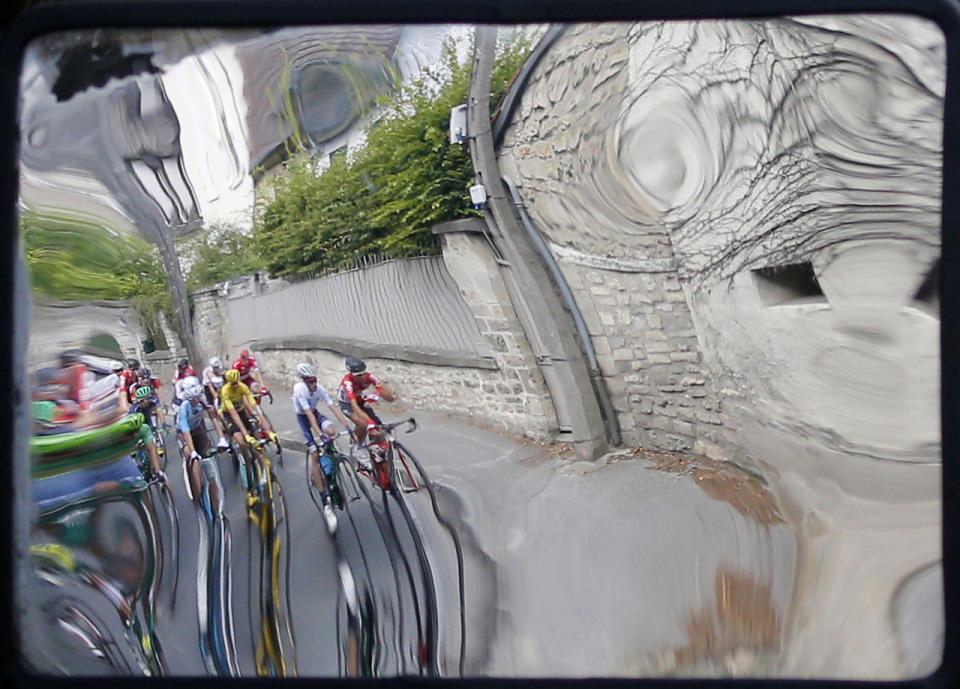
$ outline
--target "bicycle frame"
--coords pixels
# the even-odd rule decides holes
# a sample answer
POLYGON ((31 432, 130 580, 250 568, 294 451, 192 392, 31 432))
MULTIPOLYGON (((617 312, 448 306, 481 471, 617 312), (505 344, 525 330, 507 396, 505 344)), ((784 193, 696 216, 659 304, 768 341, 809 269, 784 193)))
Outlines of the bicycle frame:
POLYGON ((374 464, 374 479, 383 490, 393 490, 394 482, 402 492, 413 492, 420 489, 420 485, 414 476, 404 456, 405 451, 402 447, 398 450, 398 444, 393 431, 399 427, 408 424, 412 427, 405 432, 410 433, 417 429, 415 418, 411 417, 404 420, 388 424, 378 423, 370 430, 383 439, 388 444, 382 458, 377 459, 372 457, 374 464), (398 470, 395 463, 398 456, 404 472, 398 470), (394 475, 398 478, 395 483, 394 475))

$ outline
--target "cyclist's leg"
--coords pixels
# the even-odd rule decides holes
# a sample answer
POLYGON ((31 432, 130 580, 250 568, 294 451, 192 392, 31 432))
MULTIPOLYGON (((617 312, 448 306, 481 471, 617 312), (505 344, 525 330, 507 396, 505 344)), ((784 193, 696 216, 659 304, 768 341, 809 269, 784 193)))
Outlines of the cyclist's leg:
MULTIPOLYGON (((188 470, 195 499, 200 500, 202 489, 202 468, 198 459, 191 459, 188 466, 188 470)), ((210 451, 208 439, 202 424, 195 429, 190 432, 195 451, 202 456, 206 456, 210 451)))
POLYGON ((319 468, 318 456, 319 456, 319 448, 307 418, 305 414, 297 414, 297 421, 305 441, 309 464, 311 477, 313 483, 321 495, 326 495, 327 489, 325 478, 319 468))
MULTIPOLYGON (((251 459, 251 461, 257 464, 260 477, 259 483, 262 484, 266 482, 267 478, 266 474, 267 468, 261 458, 261 453, 251 447, 245 440, 244 443, 248 450, 248 455, 251 459)), ((244 426, 254 435, 253 430, 255 427, 254 422, 247 413, 245 408, 238 408, 237 412, 244 426)))
POLYGON ((137 432, 138 439, 143 446, 147 453, 148 458, 151 471, 156 472, 159 468, 159 459, 156 455, 156 449, 154 443, 153 434, 148 424, 143 422, 137 432))
MULTIPOLYGON (((323 473, 325 478, 331 476, 335 470, 334 463, 326 451, 326 439, 335 436, 336 430, 331 420, 324 416, 323 414, 317 413, 317 421, 320 428, 325 437, 320 438, 321 447, 319 448, 322 452, 318 451, 319 459, 323 473)), ((331 482, 327 481, 328 485, 331 482)))
POLYGON ((138 438, 143 444, 148 454, 151 470, 155 475, 162 469, 154 440, 153 432, 148 423, 143 423, 138 431, 138 438))
MULTIPOLYGON (((232 417, 229 412, 223 411, 222 416, 224 423, 225 433, 231 437, 242 456, 248 462, 252 462, 252 452, 243 434, 238 426, 234 422, 232 417)), ((241 419, 245 421, 245 418, 241 413, 241 419)))
POLYGON ((366 430, 369 437, 367 442, 368 446, 375 444, 379 444, 380 449, 385 449, 383 433, 378 429, 374 428, 373 425, 382 425, 382 421, 374 411, 366 405, 362 405, 363 410, 371 420, 371 423, 367 425, 366 430))

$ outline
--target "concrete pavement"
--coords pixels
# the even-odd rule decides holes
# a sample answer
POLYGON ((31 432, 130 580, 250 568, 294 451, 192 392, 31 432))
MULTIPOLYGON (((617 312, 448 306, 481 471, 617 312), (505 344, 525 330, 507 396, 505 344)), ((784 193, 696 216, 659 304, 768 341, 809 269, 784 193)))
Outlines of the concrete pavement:
MULTIPOLYGON (((594 463, 577 461, 561 447, 526 442, 440 414, 385 405, 380 409, 385 422, 415 415, 420 429, 397 437, 423 464, 442 516, 456 527, 462 548, 466 637, 465 668, 466 675, 529 676, 633 676, 657 673, 710 676, 773 674, 789 605, 795 542, 790 527, 780 516, 774 501, 754 479, 707 461, 693 462, 678 456, 619 450, 594 463)), ((436 532, 424 534, 437 580, 446 671, 454 674, 459 650, 457 562, 449 537, 436 528, 427 491, 403 496, 417 520, 436 532)), ((273 387, 275 403, 265 407, 288 452, 304 447, 288 395, 273 387)))

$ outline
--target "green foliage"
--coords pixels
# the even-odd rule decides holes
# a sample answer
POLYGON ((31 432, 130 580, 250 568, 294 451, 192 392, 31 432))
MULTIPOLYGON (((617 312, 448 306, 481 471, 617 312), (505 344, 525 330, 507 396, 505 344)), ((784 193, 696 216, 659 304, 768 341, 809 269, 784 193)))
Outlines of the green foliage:
POLYGON ((163 310, 172 322, 172 307, 166 275, 156 248, 138 237, 124 233, 115 233, 95 223, 63 215, 49 214, 40 215, 26 210, 20 216, 20 233, 33 290, 51 297, 65 301, 131 300, 145 327, 155 339, 163 340, 156 316, 158 311, 163 310))
MULTIPOLYGON (((285 171, 274 180, 274 197, 259 204, 254 230, 254 243, 270 274, 280 276, 300 275, 351 267, 361 256, 378 255, 396 258, 440 252, 438 242, 430 231, 430 225, 477 214, 470 205, 469 190, 474 178, 467 147, 449 143, 448 125, 451 108, 467 101, 471 62, 458 63, 454 43, 444 45, 444 59, 439 67, 424 70, 415 82, 402 87, 380 105, 382 115, 368 128, 366 145, 345 159, 337 157, 323 174, 316 174, 312 161, 301 158, 288 161, 285 171)), ((500 48, 493 75, 491 107, 498 102, 531 48, 529 40, 516 39, 500 48)))
POLYGON ((150 244, 129 234, 115 233, 94 223, 56 215, 39 215, 25 211, 20 218, 20 229, 33 288, 52 297, 64 300, 108 300, 129 299, 139 295, 152 295, 166 292, 166 278, 158 255, 150 244))
POLYGON ((222 281, 261 270, 266 266, 254 249, 251 237, 239 229, 220 224, 215 224, 178 241, 178 253, 189 260, 190 266, 186 276, 187 289, 192 289, 215 284, 222 281))

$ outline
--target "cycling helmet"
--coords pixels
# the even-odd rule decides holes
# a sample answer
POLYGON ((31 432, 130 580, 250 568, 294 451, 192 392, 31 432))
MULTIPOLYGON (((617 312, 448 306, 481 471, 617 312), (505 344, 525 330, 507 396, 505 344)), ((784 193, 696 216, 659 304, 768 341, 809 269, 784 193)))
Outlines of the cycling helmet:
POLYGON ((72 350, 62 352, 59 356, 59 360, 60 366, 64 367, 69 365, 80 361, 80 356, 77 352, 72 350))
POLYGON ((209 361, 209 365, 215 370, 222 368, 222 363, 219 357, 213 356, 209 361))
POLYGON ((154 391, 152 386, 148 385, 144 385, 137 388, 134 395, 136 400, 142 400, 147 398, 153 395, 154 391))
POLYGON ((186 368, 189 364, 188 360, 185 358, 178 360, 177 366, 178 370, 182 370, 186 368))
POLYGON ((353 357, 347 357, 346 362, 346 367, 350 373, 360 373, 366 370, 366 364, 361 360, 357 359, 353 357))
POLYGON ((240 358, 248 358, 250 355, 250 351, 247 349, 242 349, 240 352, 240 358))
POLYGON ((134 371, 138 370, 140 366, 140 362, 135 358, 126 358, 126 364, 130 369, 134 371))
POLYGON ((120 361, 114 361, 111 367, 111 372, 117 373, 121 372, 124 368, 124 363, 120 361))
POLYGON ((151 376, 151 372, 148 368, 144 367, 139 369, 139 372, 140 378, 150 378, 151 376))
POLYGON ((192 380, 183 387, 183 397, 188 400, 197 399, 203 395, 203 387, 197 380, 192 380))
POLYGON ((230 369, 225 372, 224 377, 225 382, 229 383, 234 384, 238 383, 240 379, 240 372, 235 369, 230 369))
POLYGON ((298 375, 302 378, 316 378, 316 373, 313 367, 308 363, 300 363, 297 367, 297 371, 298 375))

